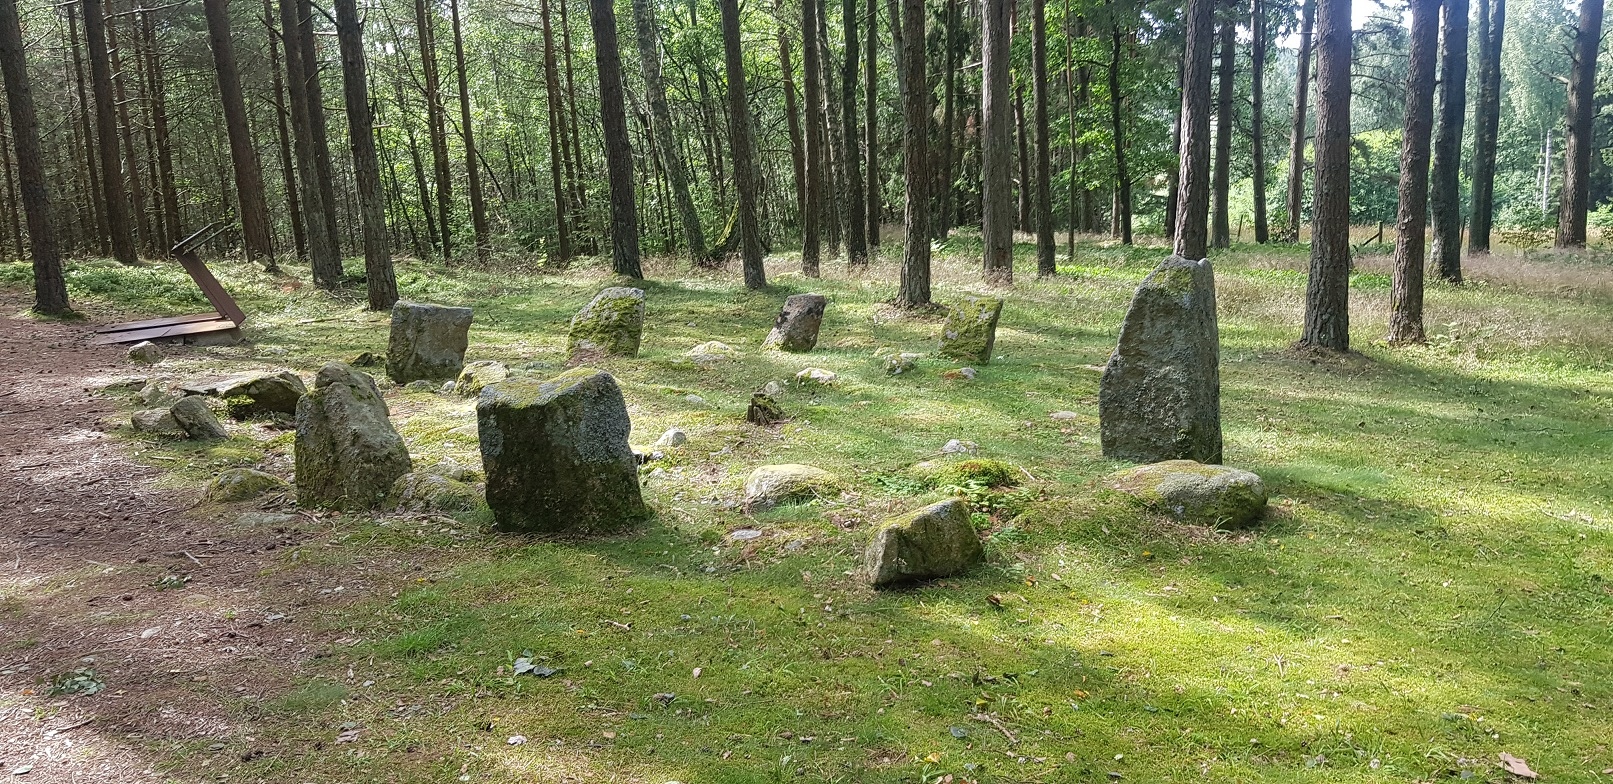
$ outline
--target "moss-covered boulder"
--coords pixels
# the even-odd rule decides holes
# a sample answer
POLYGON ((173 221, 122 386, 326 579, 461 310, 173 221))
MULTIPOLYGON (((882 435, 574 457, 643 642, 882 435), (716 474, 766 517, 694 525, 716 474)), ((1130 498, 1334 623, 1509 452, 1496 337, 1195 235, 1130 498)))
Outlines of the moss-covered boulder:
POLYGON ((479 443, 487 479, 486 499, 500 530, 519 532, 604 532, 628 527, 650 515, 642 499, 636 460, 629 442, 631 423, 621 391, 611 374, 589 368, 575 368, 550 380, 516 379, 484 389, 477 406, 479 443))
POLYGON ((388 505, 401 511, 418 512, 438 512, 448 514, 459 514, 473 510, 481 499, 481 493, 472 485, 432 471, 407 473, 395 481, 388 499, 388 505))
POLYGON ((942 329, 939 353, 944 357, 955 360, 985 364, 991 360, 995 342, 997 326, 1003 305, 1002 298, 984 297, 972 297, 951 308, 942 329))
POLYGON ((876 588, 892 587, 921 580, 959 575, 984 561, 983 545, 973 527, 969 506, 961 500, 948 500, 888 521, 880 526, 865 552, 861 574, 864 580, 876 588))
POLYGON ((600 292, 572 319, 567 344, 568 361, 574 364, 590 362, 609 356, 636 357, 640 348, 645 310, 645 293, 641 289, 625 287, 609 287, 600 292))
POLYGON ((131 414, 131 426, 135 432, 157 435, 180 437, 185 437, 185 433, 168 409, 145 409, 136 411, 131 414))
POLYGON ((387 376, 396 383, 403 384, 422 379, 433 380, 453 379, 460 373, 468 343, 468 334, 473 314, 470 308, 445 306, 436 304, 399 301, 393 306, 386 362, 387 376))
POLYGON ((183 394, 214 396, 225 400, 227 413, 231 418, 242 419, 277 415, 291 416, 296 413, 298 401, 308 390, 299 375, 288 371, 278 373, 238 376, 214 383, 186 386, 181 389, 183 394))
POLYGON ((1018 486, 1024 477, 1020 470, 1011 464, 997 459, 960 456, 952 459, 942 458, 922 462, 910 467, 909 473, 932 486, 959 486, 974 484, 994 488, 1018 486))
POLYGON ((738 350, 727 344, 717 341, 709 341, 695 346, 686 352, 686 356, 693 362, 699 365, 709 366, 737 359, 742 355, 738 350))
POLYGON ((755 469, 747 479, 744 488, 743 507, 748 512, 762 512, 784 504, 805 502, 834 492, 839 486, 839 480, 828 471, 812 466, 800 464, 779 464, 762 466, 755 469))
POLYGON ((410 471, 413 463, 403 441, 389 421, 389 411, 372 377, 343 363, 331 362, 318 372, 313 390, 300 400, 296 414, 295 471, 299 506, 351 509, 375 508, 385 500, 397 478, 410 471))
POLYGON ((762 344, 764 348, 792 352, 810 352, 816 344, 827 304, 827 297, 817 294, 796 294, 787 297, 775 321, 775 325, 762 344))
POLYGON ((267 493, 287 490, 290 486, 286 481, 277 476, 253 469, 243 468, 236 468, 223 471, 209 483, 204 493, 204 500, 210 503, 233 503, 251 500, 267 493))
POLYGON ((1171 460, 1142 466, 1117 473, 1110 478, 1110 486, 1135 498, 1147 508, 1191 524, 1233 529, 1249 526, 1261 518, 1266 510, 1267 493, 1261 478, 1254 473, 1221 465, 1210 465, 1188 460, 1171 460))
POLYGON ((477 396, 485 387, 508 380, 510 370, 502 363, 490 360, 478 360, 465 364, 454 383, 454 391, 461 396, 477 396))
POLYGON ((169 413, 188 438, 199 440, 216 440, 228 438, 228 434, 205 400, 197 396, 187 396, 174 403, 169 409, 169 413))

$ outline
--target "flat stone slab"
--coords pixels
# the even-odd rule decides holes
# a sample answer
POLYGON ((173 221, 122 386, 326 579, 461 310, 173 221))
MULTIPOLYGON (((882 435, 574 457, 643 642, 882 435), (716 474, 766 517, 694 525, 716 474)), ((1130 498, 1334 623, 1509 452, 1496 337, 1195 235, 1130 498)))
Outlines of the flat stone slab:
POLYGON ((1125 470, 1111 476, 1109 482, 1111 487, 1134 497, 1147 508, 1185 522, 1204 526, 1233 529, 1247 527, 1260 519, 1265 512, 1268 498, 1262 479, 1252 472, 1220 465, 1209 465, 1189 460, 1170 460, 1125 470))
POLYGON ((807 501, 832 492, 838 485, 837 478, 829 472, 813 466, 800 464, 780 464, 757 467, 745 482, 743 505, 747 512, 765 511, 783 504, 807 501))

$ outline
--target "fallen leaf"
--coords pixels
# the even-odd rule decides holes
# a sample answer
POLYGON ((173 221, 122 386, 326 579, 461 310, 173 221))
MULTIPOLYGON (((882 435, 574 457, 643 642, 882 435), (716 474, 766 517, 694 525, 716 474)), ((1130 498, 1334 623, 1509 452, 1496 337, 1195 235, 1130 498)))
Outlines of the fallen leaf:
POLYGON ((1499 756, 1503 770, 1511 774, 1519 777, 1533 780, 1539 777, 1537 773, 1531 769, 1524 760, 1502 751, 1499 756))

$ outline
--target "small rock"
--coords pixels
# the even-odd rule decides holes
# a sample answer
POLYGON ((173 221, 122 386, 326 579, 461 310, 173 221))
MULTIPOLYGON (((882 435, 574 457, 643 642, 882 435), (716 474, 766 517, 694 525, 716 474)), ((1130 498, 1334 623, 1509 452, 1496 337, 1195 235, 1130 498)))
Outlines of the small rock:
POLYGON ((235 524, 242 527, 265 528, 271 528, 289 525, 298 521, 298 517, 294 513, 251 511, 240 514, 235 520, 235 524))
POLYGON ((794 378, 798 384, 812 383, 827 385, 834 383, 837 379, 837 374, 822 368, 810 367, 797 373, 794 378))
POLYGON ((812 499, 833 491, 839 484, 834 474, 812 466, 799 464, 782 464, 757 467, 746 480, 742 504, 747 512, 765 511, 785 503, 795 503, 812 499))
POLYGON ((572 320, 568 336, 567 354, 569 363, 591 362, 609 356, 634 357, 638 355, 641 343, 645 309, 645 293, 642 289, 623 287, 610 287, 599 292, 572 320))
POLYGON ((215 479, 211 481, 204 492, 204 500, 211 503, 235 503, 250 500, 269 492, 287 490, 290 484, 279 477, 257 470, 245 468, 236 468, 223 471, 215 479))
POLYGON ((477 396, 487 386, 505 381, 509 376, 509 369, 502 363, 490 360, 478 360, 466 364, 459 373, 453 385, 453 391, 462 396, 477 396))
POLYGON ((1072 411, 1057 411, 1050 414, 1049 418, 1056 421, 1069 421, 1078 419, 1080 415, 1072 411))
POLYGON ((149 409, 136 411, 131 414, 131 425, 136 432, 163 435, 170 435, 181 436, 185 435, 184 431, 173 417, 168 409, 149 409))
POLYGON ((952 439, 945 443, 940 451, 944 454, 959 454, 972 453, 978 450, 978 446, 975 442, 952 439))
POLYGON ((437 473, 429 472, 412 472, 399 477, 393 485, 388 498, 388 505, 401 511, 422 512, 438 512, 448 514, 457 514, 473 510, 481 499, 481 493, 470 485, 437 473))
POLYGON ((894 376, 910 372, 914 370, 921 355, 914 353, 899 353, 887 357, 884 364, 885 373, 894 376))
POLYGON ((969 506, 961 500, 948 500, 886 522, 881 526, 865 552, 862 577, 877 589, 920 580, 959 575, 984 561, 984 549, 973 526, 969 506))
POLYGON ((686 355, 697 364, 710 365, 737 358, 741 355, 736 349, 724 343, 717 341, 709 341, 691 348, 686 355))
POLYGON ((169 410, 170 415, 189 438, 200 440, 216 440, 229 438, 227 432, 203 398, 196 396, 190 396, 181 399, 173 404, 169 410))
POLYGON ((473 314, 471 308, 399 301, 392 308, 386 375, 400 385, 420 379, 453 379, 462 369, 473 314))
POLYGON ((782 408, 772 396, 763 392, 754 393, 747 409, 746 420, 752 424, 765 427, 784 420, 786 416, 782 408))
POLYGON ((707 406, 707 401, 702 397, 695 394, 689 394, 684 397, 684 401, 690 405, 699 406, 707 406))
POLYGON ((763 348, 794 352, 809 352, 815 347, 828 298, 817 294, 796 294, 788 297, 775 320, 775 325, 763 344, 763 348))
POLYGON ((408 393, 421 394, 431 394, 439 391, 439 386, 435 381, 421 379, 409 382, 403 386, 404 391, 408 393))
POLYGON ((366 351, 361 353, 352 360, 350 364, 356 367, 375 367, 385 364, 385 357, 374 352, 366 351))
POLYGON ((136 399, 144 406, 155 408, 167 404, 171 404, 173 397, 169 392, 165 384, 156 380, 150 380, 145 383, 136 395, 136 399))
POLYGON ((747 541, 759 538, 763 535, 762 531, 755 529, 740 529, 730 533, 729 538, 734 541, 747 541))
POLYGON ((127 358, 132 361, 139 364, 153 365, 162 361, 164 357, 162 349, 157 345, 149 341, 143 341, 128 349, 127 358))
POLYGON ((759 391, 761 393, 776 398, 784 395, 787 390, 786 386, 781 382, 777 380, 770 380, 761 387, 759 391))
POLYGON ((974 380, 977 376, 977 371, 971 367, 963 367, 943 372, 942 377, 948 380, 974 380))
POLYGON ((1170 460, 1141 466, 1117 473, 1110 478, 1111 487, 1134 497, 1146 507, 1192 524, 1226 528, 1241 528, 1252 524, 1265 513, 1267 494, 1262 479, 1254 473, 1221 465, 1209 465, 1187 460, 1170 460))
POLYGON ((678 428, 670 428, 655 442, 654 446, 659 447, 676 447, 684 445, 689 440, 686 432, 678 428))
POLYGON ((448 459, 435 464, 426 469, 428 472, 464 483, 473 483, 485 481, 485 477, 481 471, 463 465, 454 460, 448 459))
POLYGON ((951 309, 943 326, 939 352, 943 356, 951 359, 987 363, 991 360, 995 339, 995 333, 1003 305, 1002 298, 986 297, 971 297, 951 309))
POLYGON ((256 374, 231 378, 217 383, 183 387, 181 391, 188 396, 196 394, 219 397, 225 400, 228 415, 238 420, 279 414, 289 416, 295 414, 298 401, 308 390, 299 375, 288 371, 275 374, 256 374))

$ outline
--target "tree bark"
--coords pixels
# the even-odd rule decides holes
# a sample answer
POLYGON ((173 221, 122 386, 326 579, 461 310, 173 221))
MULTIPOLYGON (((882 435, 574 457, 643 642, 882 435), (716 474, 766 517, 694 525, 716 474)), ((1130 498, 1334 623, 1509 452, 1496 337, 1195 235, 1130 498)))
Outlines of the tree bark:
POLYGON ((289 105, 283 82, 279 53, 279 38, 275 29, 273 0, 263 0, 263 22, 269 33, 269 44, 270 66, 283 186, 285 191, 296 257, 303 260, 308 258, 302 213, 288 126, 289 105))
POLYGON ((820 0, 802 0, 803 54, 805 104, 808 118, 805 129, 804 151, 805 197, 803 212, 803 236, 802 271, 807 277, 816 278, 820 273, 821 241, 821 224, 826 157, 823 153, 824 126, 816 120, 822 103, 820 50, 817 40, 818 19, 820 0))
POLYGON ((1216 248, 1229 248, 1231 239, 1229 207, 1230 175, 1230 157, 1232 149, 1234 79, 1236 31, 1235 16, 1223 12, 1219 30, 1220 49, 1219 58, 1215 138, 1215 160, 1213 177, 1212 246, 1216 248))
POLYGON ((1350 116, 1352 37, 1350 0, 1320 0, 1317 15, 1317 113, 1315 190, 1313 201, 1312 241, 1304 323, 1300 345, 1336 351, 1349 350, 1348 281, 1351 264, 1349 235, 1350 213, 1350 116))
POLYGON ((334 234, 328 222, 332 213, 326 209, 323 192, 317 183, 320 177, 316 148, 312 140, 310 103, 305 70, 305 61, 301 53, 302 37, 299 33, 297 0, 280 0, 281 38, 286 60, 288 95, 291 111, 295 151, 298 163, 299 201, 302 207, 310 265, 316 287, 332 292, 339 287, 342 273, 341 258, 334 242, 334 234))
POLYGON ((130 210, 122 174, 122 162, 118 149, 118 125, 114 101, 111 69, 107 46, 102 0, 82 0, 84 28, 90 66, 92 90, 94 97, 100 167, 108 235, 113 256, 119 262, 126 265, 139 264, 131 223, 130 210))
POLYGON ((146 205, 146 195, 140 175, 140 167, 134 144, 135 124, 132 120, 129 109, 130 105, 138 102, 129 100, 125 84, 122 51, 118 41, 117 28, 109 23, 105 28, 112 79, 114 101, 123 149, 124 173, 128 189, 129 205, 138 246, 149 256, 155 256, 159 254, 146 205))
POLYGON ((719 0, 725 55, 730 141, 736 184, 741 239, 743 276, 747 289, 757 290, 767 287, 758 214, 758 172, 753 155, 752 119, 747 95, 738 0, 719 0))
POLYGON ((96 144, 94 110, 86 92, 83 63, 74 8, 70 4, 66 9, 69 40, 72 55, 76 98, 81 124, 81 132, 84 142, 84 158, 89 182, 91 207, 95 248, 104 255, 111 253, 109 229, 105 215, 106 199, 100 175, 99 148, 96 144))
POLYGON ((685 244, 692 262, 703 265, 707 252, 706 242, 699 216, 690 191, 688 168, 677 142, 662 75, 659 35, 650 0, 633 0, 632 4, 640 65, 653 122, 653 137, 670 185, 681 226, 685 244))
POLYGON ((1568 93, 1567 127, 1564 169, 1555 246, 1559 248, 1582 248, 1586 246, 1589 200, 1590 160, 1594 149, 1593 122, 1596 111, 1596 65, 1603 23, 1604 0, 1581 0, 1578 30, 1575 38, 1568 93))
POLYGON ((1015 121, 1014 137, 1017 148, 1016 163, 1017 168, 1016 187, 1017 206, 1016 225, 1018 230, 1029 233, 1034 230, 1033 205, 1030 193, 1030 155, 1029 134, 1024 103, 1024 85, 1020 83, 1015 85, 1014 117, 1015 121))
POLYGON ((15 0, 0 0, 0 77, 3 77, 13 141, 15 147, 22 206, 26 214, 30 252, 33 266, 35 298, 33 310, 44 315, 59 316, 69 312, 69 304, 60 257, 52 207, 40 144, 38 122, 32 95, 32 84, 27 72, 25 48, 15 0))
POLYGON ((901 46, 903 50, 899 65, 902 70, 902 95, 904 119, 903 138, 905 187, 905 222, 904 255, 896 304, 905 308, 925 307, 931 304, 930 269, 930 225, 928 135, 932 110, 927 83, 925 57, 926 0, 901 0, 901 46))
POLYGON ((1404 130, 1400 166, 1399 199, 1391 297, 1388 342, 1393 345, 1419 343, 1425 340, 1423 317, 1423 293, 1431 133, 1433 121, 1433 103, 1438 35, 1438 16, 1442 0, 1414 0, 1410 8, 1412 16, 1404 130))
POLYGON ((961 21, 959 17, 961 0, 946 0, 944 40, 945 44, 943 84, 943 102, 942 125, 939 136, 941 164, 936 173, 937 179, 932 190, 932 200, 936 203, 932 234, 939 239, 946 238, 957 219, 956 194, 954 171, 956 159, 957 124, 956 99, 960 53, 957 40, 961 21))
POLYGON ((1051 176, 1051 158, 1045 6, 1047 0, 1031 0, 1033 111, 1035 157, 1031 188, 1033 193, 1038 276, 1045 277, 1056 273, 1055 252, 1050 184, 1051 176))
POLYGON ((434 189, 436 199, 441 253, 444 260, 452 257, 452 182, 446 138, 445 108, 441 96, 440 75, 435 43, 435 16, 427 7, 425 0, 415 0, 416 36, 420 50, 422 65, 423 96, 426 104, 428 136, 432 152, 434 189))
POLYGON ((355 178, 362 222, 368 302, 369 309, 379 311, 388 310, 399 300, 391 254, 374 134, 374 125, 368 91, 367 71, 361 27, 355 0, 334 0, 335 19, 342 64, 345 103, 355 178))
POLYGON ((1468 26, 1469 0, 1444 0, 1439 82, 1440 111, 1435 133, 1430 190, 1431 222, 1433 231, 1432 252, 1439 276, 1450 283, 1461 283, 1461 235, 1463 226, 1459 183, 1464 123, 1466 110, 1468 26))
POLYGON ((480 169, 471 111, 466 62, 458 0, 450 0, 450 5, 461 121, 461 134, 465 150, 467 177, 467 188, 469 192, 476 257, 485 262, 491 253, 491 242, 484 194, 481 187, 480 169))
POLYGON ((868 27, 865 39, 865 94, 864 99, 865 123, 865 154, 867 173, 865 206, 867 227, 867 243, 871 250, 879 246, 883 211, 883 197, 882 180, 878 164, 878 79, 877 46, 878 24, 878 0, 866 0, 865 15, 868 27))
POLYGON ((570 262, 572 255, 570 228, 569 202, 563 171, 566 167, 564 120, 564 98, 560 89, 551 15, 550 0, 540 0, 540 16, 544 41, 544 74, 549 155, 553 202, 557 239, 554 262, 563 267, 570 262))
POLYGON ((1480 90, 1474 112, 1475 132, 1468 253, 1473 254, 1489 254, 1493 224, 1494 190, 1500 109, 1501 59, 1506 7, 1505 0, 1479 0, 1480 90))
POLYGON ((1313 32, 1317 0, 1304 0, 1303 5, 1291 132, 1289 148, 1289 168, 1286 191, 1284 239, 1289 242, 1298 242, 1301 211, 1303 207, 1303 190, 1305 163, 1306 117, 1309 100, 1308 96, 1313 45, 1313 32))
POLYGON ((987 281, 993 283, 1008 283, 1012 281, 1014 210, 1012 133, 1014 120, 1009 81, 1011 67, 1010 46, 1014 0, 984 0, 982 40, 983 62, 981 102, 982 114, 982 240, 984 251, 984 274, 987 281))
MULTIPOLYGON (((1182 98, 1180 115, 1181 137, 1176 226, 1173 249, 1176 255, 1195 260, 1206 257, 1208 242, 1208 212, 1210 197, 1210 85, 1215 41, 1214 14, 1215 0, 1187 0, 1182 98)), ((1348 0, 1329 0, 1348 4, 1348 0)))
POLYGON ((1264 119, 1264 79, 1266 66, 1268 23, 1265 0, 1252 0, 1251 21, 1251 153, 1253 168, 1253 217, 1255 241, 1260 245, 1269 242, 1269 226, 1267 210, 1267 163, 1265 154, 1264 119))
POLYGON ((325 224, 333 254, 336 259, 336 275, 340 277, 341 243, 340 230, 334 186, 336 181, 329 147, 327 121, 324 104, 312 0, 298 0, 300 43, 299 54, 303 60, 308 124, 318 178, 317 182, 325 215, 325 224))
POLYGON ((203 0, 216 77, 221 97, 235 180, 238 209, 242 227, 244 252, 248 260, 263 263, 268 269, 273 267, 267 207, 263 189, 261 170, 251 135, 233 46, 227 0, 203 0))
POLYGON ((844 35, 844 56, 841 75, 842 144, 843 152, 843 167, 846 179, 844 212, 846 225, 846 250, 848 265, 852 267, 867 266, 868 256, 867 225, 867 197, 862 176, 861 135, 858 129, 857 95, 860 84, 859 51, 862 43, 857 26, 859 6, 858 0, 842 0, 842 24, 844 35))
POLYGON ((640 261, 639 236, 636 195, 634 191, 632 151, 628 135, 621 64, 614 10, 612 0, 589 0, 590 22, 594 37, 596 66, 598 70, 602 127, 604 137, 611 212, 612 266, 616 274, 638 279, 643 277, 640 261))
MULTIPOLYGON (((180 239, 180 209, 173 158, 172 139, 167 114, 166 84, 157 49, 154 24, 149 10, 142 10, 139 17, 146 73, 148 108, 156 155, 156 186, 159 192, 161 226, 169 247, 180 239)), ((268 216, 266 205, 263 218, 265 238, 268 234, 268 216)), ((273 270, 272 254, 265 269, 273 270)), ((261 173, 259 179, 261 193, 261 173)))
POLYGON ((1108 70, 1112 140, 1115 165, 1115 210, 1114 223, 1123 244, 1128 245, 1133 244, 1133 205, 1132 182, 1129 170, 1126 150, 1124 112, 1120 72, 1123 50, 1123 36, 1119 25, 1111 27, 1111 57, 1108 70))
MULTIPOLYGON (((802 131, 789 38, 786 32, 787 28, 779 19, 778 38, 786 119, 792 160, 793 190, 797 214, 804 224, 806 216, 805 162, 805 150, 802 131)), ((775 0, 775 14, 782 13, 780 4, 775 0)))

